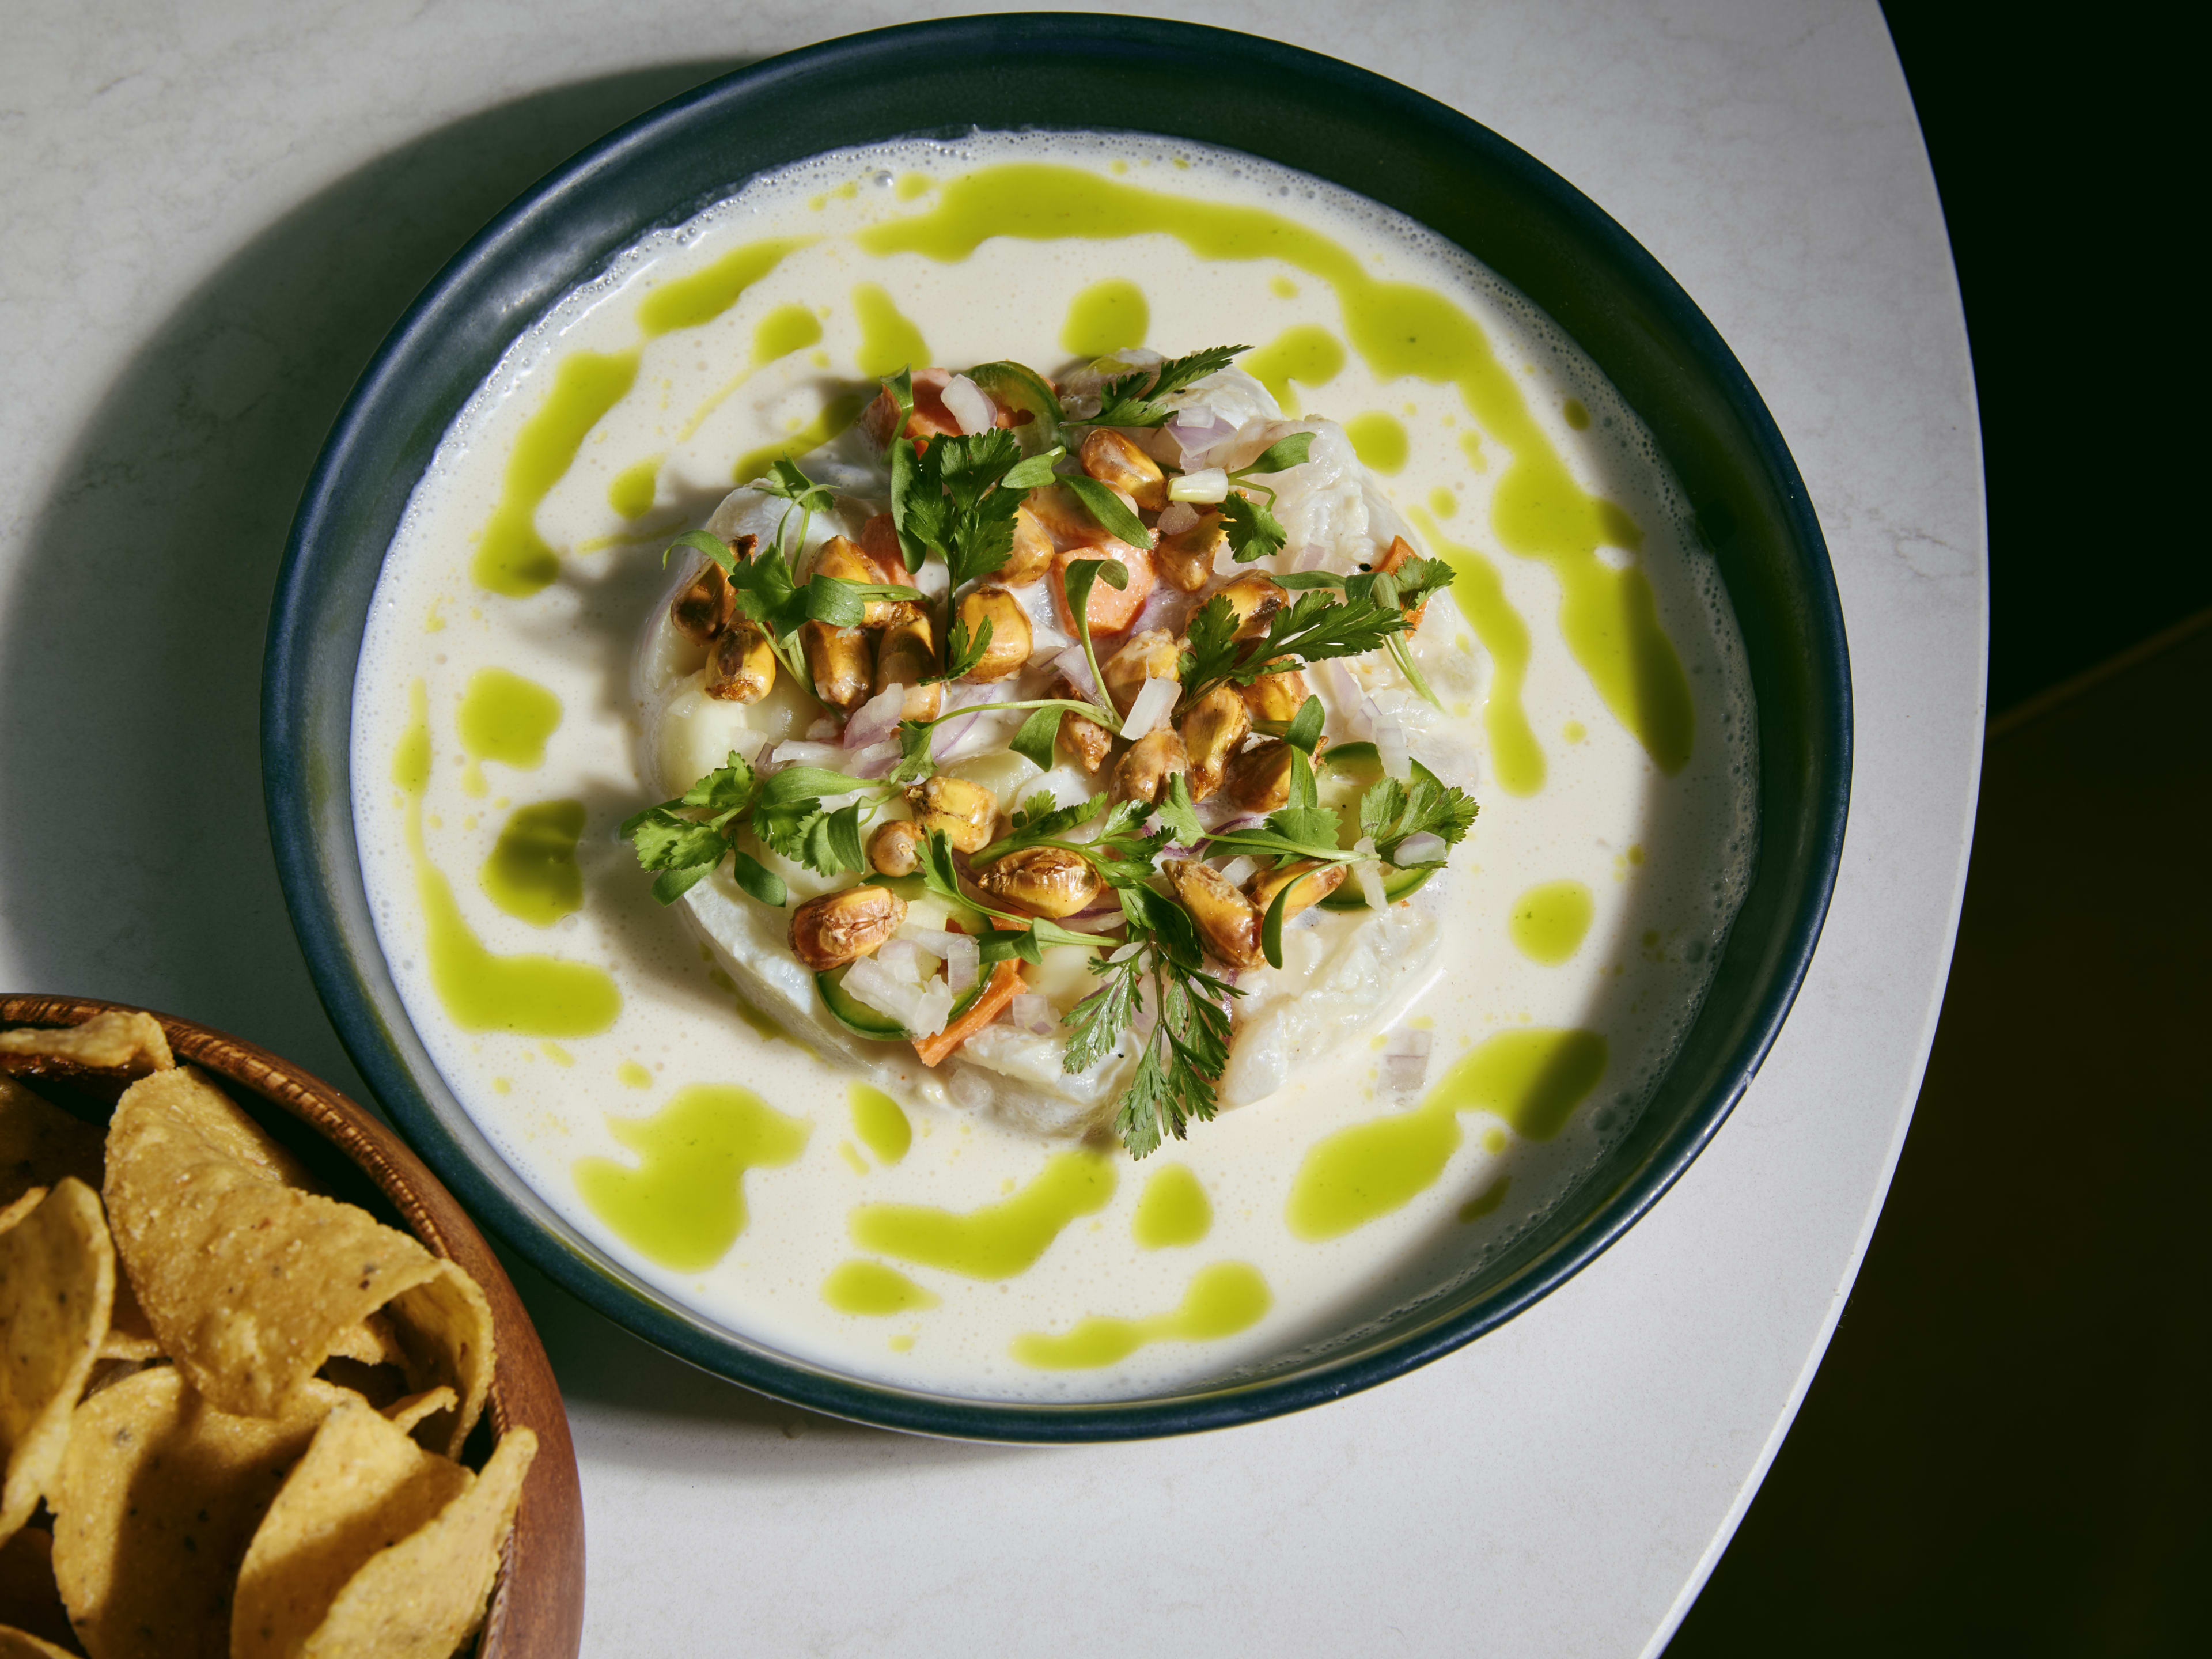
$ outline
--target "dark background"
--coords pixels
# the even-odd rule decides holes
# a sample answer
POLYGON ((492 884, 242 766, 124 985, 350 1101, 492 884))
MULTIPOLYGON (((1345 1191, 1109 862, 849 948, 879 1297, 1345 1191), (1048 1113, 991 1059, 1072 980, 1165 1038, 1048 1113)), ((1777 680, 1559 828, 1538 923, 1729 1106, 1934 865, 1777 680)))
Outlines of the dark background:
POLYGON ((2056 14, 1893 0, 1885 7, 1942 192, 1969 328, 1984 438, 1991 556, 1990 727, 1966 907, 1943 1012, 1911 1134, 1860 1278, 1802 1411, 1731 1545, 1668 1649, 1668 1659, 1779 1655, 2162 1655, 2207 1651, 2203 1583, 2211 1581, 2212 1311, 2203 1235, 2212 1098, 2192 1038, 2212 1013, 2212 869, 2203 842, 2212 812, 2212 574, 2183 437, 2201 429, 2194 313, 2179 309, 2177 257, 2192 190, 2163 176, 2167 156, 2184 155, 2177 43, 2145 13, 2056 14))

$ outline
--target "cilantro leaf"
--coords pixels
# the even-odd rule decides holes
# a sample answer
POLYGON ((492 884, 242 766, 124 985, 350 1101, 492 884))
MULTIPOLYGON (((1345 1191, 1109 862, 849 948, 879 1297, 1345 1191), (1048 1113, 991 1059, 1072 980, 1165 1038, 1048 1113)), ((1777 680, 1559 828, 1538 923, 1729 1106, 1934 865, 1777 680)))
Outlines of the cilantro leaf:
POLYGON ((746 828, 761 787, 757 772, 733 750, 724 765, 698 780, 684 795, 640 811, 620 826, 619 836, 630 842, 641 869, 658 872, 653 890, 659 902, 670 904, 712 873, 727 856, 737 884, 760 902, 781 907, 788 896, 782 881, 735 844, 746 828))
MULTIPOLYGON (((1369 787, 1359 804, 1362 834, 1370 839, 1382 856, 1395 862, 1396 850, 1408 837, 1423 833, 1436 834, 1449 847, 1457 844, 1469 831, 1479 810, 1477 803, 1457 787, 1445 785, 1418 761, 1412 761, 1407 781, 1385 776, 1369 787)), ((1433 867, 1440 860, 1410 867, 1433 867)))
POLYGON ((1309 696, 1285 733, 1285 740, 1305 757, 1310 757, 1323 726, 1326 714, 1317 696, 1309 696))
POLYGON ((1197 380, 1227 366, 1237 356, 1251 349, 1248 344, 1210 348, 1164 362, 1155 369, 1143 369, 1110 380, 1104 388, 1101 408, 1090 424, 1130 427, 1160 425, 1174 412, 1163 400, 1197 380))
POLYGON ((1193 847, 1205 838, 1206 831, 1197 817, 1184 773, 1170 773, 1161 799, 1154 807, 1153 820, 1170 831, 1173 844, 1193 847))
POLYGON ((1232 489, 1218 507, 1232 556, 1238 562, 1249 562, 1280 553, 1287 543, 1287 532, 1267 505, 1232 489))

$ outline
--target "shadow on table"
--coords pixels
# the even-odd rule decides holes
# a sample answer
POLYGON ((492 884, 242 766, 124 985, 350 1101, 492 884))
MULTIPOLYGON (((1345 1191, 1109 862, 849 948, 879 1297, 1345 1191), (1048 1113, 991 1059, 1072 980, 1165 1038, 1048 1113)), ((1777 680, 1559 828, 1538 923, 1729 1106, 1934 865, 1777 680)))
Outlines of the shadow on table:
POLYGON ((1992 727, 1957 954, 1911 1136, 1846 1311, 1795 1425, 1730 1547, 1668 1650, 1668 1659, 1734 1659, 1735 1655, 2147 1655, 2203 1651, 2201 1578, 2212 1547, 2203 1492, 2212 1475, 2212 1325, 2203 1264, 2203 1192, 2212 1145, 2202 1038, 2212 989, 2212 872, 2203 834, 2212 807, 2212 757, 2202 726, 2212 697, 2212 612, 2191 632, 2040 709, 2033 704, 1992 727))
POLYGON ((0 623, 0 705, 15 712, 0 740, 0 918, 31 990, 76 993, 143 1003, 239 1031, 361 1091, 310 987, 274 875, 260 787, 258 702, 266 611, 293 511, 324 437, 362 367, 417 293, 490 215, 568 155, 636 114, 738 64, 703 61, 650 67, 534 94, 422 136, 331 185, 268 228, 193 291, 132 356, 77 440, 44 502, 15 504, 33 520, 19 588, 0 623))

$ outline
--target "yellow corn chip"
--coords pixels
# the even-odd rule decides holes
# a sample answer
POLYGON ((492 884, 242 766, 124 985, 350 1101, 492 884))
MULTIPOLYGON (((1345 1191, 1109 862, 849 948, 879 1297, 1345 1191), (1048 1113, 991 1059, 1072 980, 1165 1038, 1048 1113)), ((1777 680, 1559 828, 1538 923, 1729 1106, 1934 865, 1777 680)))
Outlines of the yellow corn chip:
POLYGON ((514 1521, 522 1485, 538 1449, 535 1435, 520 1427, 503 1437, 482 1473, 428 1524, 373 1556, 344 1585, 301 1650, 320 1659, 447 1659, 483 1620, 499 1569, 503 1546, 514 1521))
POLYGON ((329 1357, 351 1360, 362 1364, 404 1366, 405 1355, 386 1316, 381 1311, 370 1314, 361 1323, 339 1333, 330 1351, 329 1357))
POLYGON ((152 1016, 143 1012, 114 1010, 102 1012, 77 1026, 47 1029, 23 1027, 0 1032, 0 1065, 33 1075, 49 1070, 63 1074, 88 1072, 135 1077, 174 1066, 175 1061, 162 1027, 152 1016))
POLYGON ((231 1659, 295 1659, 325 1618, 340 1591, 374 1557, 426 1526, 473 1484, 468 1470, 418 1447, 405 1431, 364 1404, 349 1402, 332 1410, 261 1522, 241 1565, 232 1620, 231 1659))
POLYGON ((0 1626, 0 1659, 76 1659, 76 1656, 70 1650, 19 1630, 0 1626))
POLYGON ((33 1187, 10 1204, 0 1207, 0 1233, 3 1233, 34 1209, 46 1195, 47 1189, 42 1187, 33 1187))
POLYGON ((293 1396, 282 1418, 244 1418, 219 1412, 195 1393, 174 1367, 159 1366, 141 1371, 88 1399, 76 1413, 57 1495, 54 1573, 74 1625, 94 1659, 228 1659, 233 1593, 240 1564, 264 1513, 329 1411, 355 1397, 326 1384, 310 1382, 293 1396))
POLYGON ((382 1408, 382 1414, 402 1431, 410 1432, 418 1423, 439 1412, 451 1409, 458 1403, 453 1389, 447 1386, 441 1386, 402 1398, 382 1408))
POLYGON ((377 1222, 364 1211, 287 1183, 297 1166, 240 1110, 192 1067, 150 1075, 123 1093, 109 1131, 105 1193, 117 1248, 155 1337, 194 1388, 223 1412, 265 1416, 279 1413, 347 1332, 397 1295, 440 1275, 442 1264, 413 1239, 377 1222))
POLYGON ((72 1412, 83 1390, 109 1320, 115 1279, 115 1258, 96 1196, 82 1182, 67 1176, 27 1216, 0 1237, 0 1454, 5 1456, 5 1486, 0 1486, 0 1541, 10 1536, 29 1518, 41 1497, 51 1492, 68 1443, 72 1412))
POLYGON ((493 1373, 495 1356, 492 1319, 487 1299, 476 1282, 451 1261, 440 1261, 436 1275, 395 1297, 386 1310, 402 1349, 410 1388, 420 1390, 444 1384, 453 1388, 459 1403, 450 1417, 433 1420, 423 1437, 426 1444, 442 1444, 449 1455, 457 1456, 483 1410, 493 1373))
MULTIPOLYGON (((0 1632, 65 1644, 75 1640, 53 1579, 51 1534, 37 1528, 24 1528, 0 1547, 0 1632)), ((10 1651, 0 1639, 0 1656, 10 1651)))
POLYGON ((68 1114, 4 1074, 0 1074, 0 1212, 8 1210, 33 1188, 50 1188, 64 1176, 73 1176, 96 1191, 101 1182, 101 1137, 100 1132, 68 1114))
POLYGON ((100 1358, 145 1361, 161 1357, 161 1346, 130 1284, 127 1273, 118 1273, 109 1329, 100 1344, 100 1358))

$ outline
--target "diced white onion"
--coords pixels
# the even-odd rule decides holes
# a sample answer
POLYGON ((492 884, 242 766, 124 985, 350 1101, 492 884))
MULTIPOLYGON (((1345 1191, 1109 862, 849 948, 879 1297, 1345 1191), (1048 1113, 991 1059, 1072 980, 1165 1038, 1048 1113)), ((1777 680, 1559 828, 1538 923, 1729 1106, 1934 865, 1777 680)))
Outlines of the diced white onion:
POLYGON ((901 757, 901 745, 895 740, 877 744, 850 752, 849 767, 853 775, 864 779, 874 779, 884 775, 896 764, 901 757))
POLYGON ((1373 738, 1384 773, 1401 781, 1410 777, 1410 749, 1402 726, 1395 716, 1382 715, 1373 720, 1373 738))
POLYGON ((841 744, 816 741, 788 740, 777 745, 770 757, 774 764, 779 767, 794 764, 841 769, 848 753, 841 744))
POLYGON ((1386 1055, 1380 1066, 1381 1081, 1385 1091, 1393 1095, 1407 1096, 1419 1093, 1425 1085, 1428 1066, 1427 1056, 1386 1055))
POLYGON ((963 1066, 956 1069, 946 1083, 947 1092, 957 1105, 972 1112, 981 1112, 989 1108, 995 1098, 995 1092, 989 1080, 975 1066, 963 1066))
POLYGON ((1445 858, 1448 849, 1443 839, 1433 833, 1423 832, 1407 837, 1396 850, 1394 860, 1402 867, 1440 861, 1445 858))
POLYGON ((1226 472, 1220 468, 1206 468, 1180 475, 1170 482, 1168 493, 1170 501, 1214 504, 1224 500, 1230 485, 1226 472))
POLYGON ((1031 650, 1029 660, 1030 665, 1037 665, 1066 650, 1074 641, 1054 629, 1041 626, 1033 623, 1031 629, 1031 650))
POLYGON ((951 375, 941 394, 947 410, 959 425, 963 434, 970 435, 990 430, 995 423, 997 411, 995 404, 987 393, 964 375, 951 375))
POLYGON ((1258 869, 1257 862, 1249 856, 1240 855, 1219 870, 1220 876, 1232 886, 1241 888, 1258 869))
POLYGON ((894 683, 857 708, 846 724, 842 740, 847 748, 863 749, 891 738, 902 715, 906 687, 894 683))
POLYGON ((901 938, 891 942, 896 944, 905 940, 942 960, 946 968, 946 983, 956 996, 966 991, 977 979, 980 963, 980 950, 977 941, 970 936, 943 930, 913 927, 902 930, 901 938))
POLYGON ((1379 860, 1362 860, 1352 866, 1352 872, 1366 904, 1371 911, 1380 912, 1387 908, 1387 896, 1379 860))
POLYGON ((1161 512, 1155 526, 1162 537, 1176 535, 1197 524, 1201 515, 1194 508, 1181 500, 1173 500, 1161 512))
POLYGON ((932 1036, 944 1030, 952 1005, 952 994, 944 981, 933 979, 926 986, 907 981, 874 959, 863 957, 850 967, 842 983, 845 990, 857 1000, 895 1020, 916 1037, 932 1036))
POLYGON ((1091 675, 1088 662, 1080 646, 1073 644, 1058 658, 1052 665, 1054 671, 1066 676, 1084 697, 1096 697, 1098 693, 1098 689, 1091 675))
POLYGON ((841 730, 839 721, 834 717, 824 716, 815 720, 810 725, 805 734, 805 740, 811 742, 826 743, 836 740, 841 730))
POLYGON ((1133 700, 1122 728, 1122 737, 1133 741, 1144 738, 1165 722, 1181 691, 1179 680, 1148 677, 1133 700))

